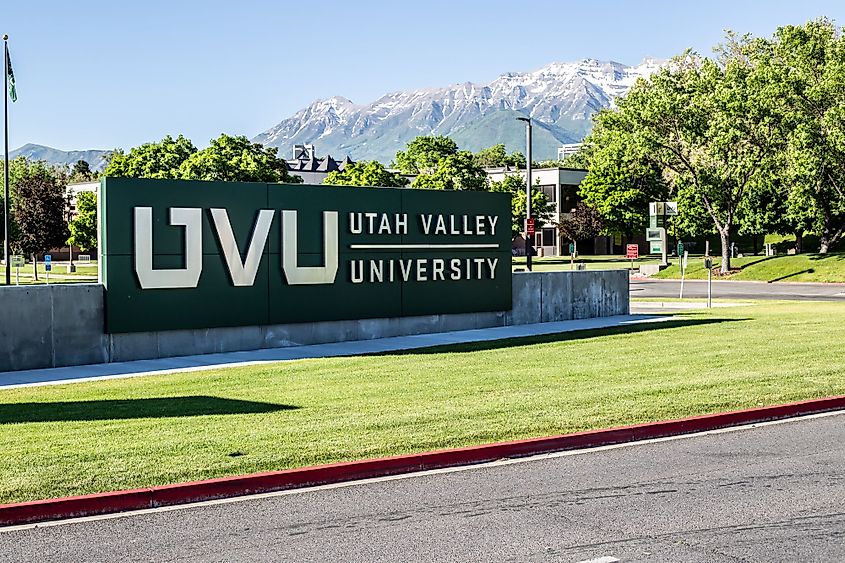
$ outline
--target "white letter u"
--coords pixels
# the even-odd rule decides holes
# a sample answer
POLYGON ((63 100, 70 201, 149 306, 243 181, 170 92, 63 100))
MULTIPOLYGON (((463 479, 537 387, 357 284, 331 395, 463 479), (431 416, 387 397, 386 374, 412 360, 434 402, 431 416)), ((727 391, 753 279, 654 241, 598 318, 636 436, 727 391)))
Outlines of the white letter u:
POLYGON ((135 269, 142 289, 193 288, 197 286, 202 270, 202 208, 170 208, 170 226, 185 226, 185 268, 177 269, 153 269, 153 248, 152 207, 134 207, 135 269))
POLYGON ((334 284, 338 268, 338 213, 334 211, 323 211, 324 232, 323 236, 324 248, 324 266, 318 267, 299 267, 297 257, 298 252, 297 233, 297 210, 282 210, 281 214, 282 230, 282 268, 289 285, 334 284))

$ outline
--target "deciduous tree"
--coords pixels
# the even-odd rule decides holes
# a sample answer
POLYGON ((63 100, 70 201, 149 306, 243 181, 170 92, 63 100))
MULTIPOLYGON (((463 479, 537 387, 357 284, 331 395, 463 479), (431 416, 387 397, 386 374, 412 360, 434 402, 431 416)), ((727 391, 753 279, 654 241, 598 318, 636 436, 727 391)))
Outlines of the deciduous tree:
POLYGON ((97 198, 95 192, 79 192, 76 196, 76 216, 70 221, 68 226, 70 234, 66 244, 78 247, 80 250, 85 251, 91 250, 97 246, 97 198))
MULTIPOLYGON (((491 182, 490 191, 507 193, 511 195, 512 217, 512 236, 516 236, 525 231, 526 201, 525 178, 519 174, 508 174, 501 182, 491 182)), ((533 189, 532 194, 532 216, 535 220, 535 228, 541 228, 546 224, 551 222, 555 207, 553 203, 549 203, 545 194, 539 189, 533 189)))
POLYGON ((396 167, 404 174, 431 174, 435 172, 441 159, 458 154, 458 145, 451 139, 444 136, 419 136, 409 143, 405 151, 397 151, 395 159, 396 167))
POLYGON ((65 171, 51 167, 42 161, 28 161, 24 159, 17 159, 16 166, 10 168, 10 183, 14 190, 13 208, 12 212, 16 227, 15 237, 11 240, 14 250, 32 258, 35 279, 37 280, 36 255, 62 245, 67 240, 68 232, 65 217, 65 194, 68 178, 65 171))
POLYGON ((507 166, 525 168, 525 157, 521 152, 515 151, 508 155, 504 144, 497 144, 481 150, 473 155, 474 163, 481 167, 502 167, 507 166))
POLYGON ((198 151, 190 140, 180 135, 175 139, 168 135, 159 142, 155 143, 146 143, 138 147, 132 148, 128 153, 124 153, 121 149, 117 149, 111 153, 109 163, 103 172, 104 176, 164 179, 174 179, 182 177, 180 166, 192 155, 198 151))
POLYGON ((179 167, 179 175, 180 179, 230 181, 280 182, 293 183, 301 182, 301 178, 289 174, 284 160, 277 157, 277 148, 250 142, 245 136, 231 136, 224 134, 211 141, 211 145, 205 149, 191 154, 179 167))
POLYGON ((604 223, 601 214, 596 210, 590 207, 583 202, 579 202, 576 206, 575 210, 566 217, 562 219, 558 225, 558 229, 562 237, 576 243, 580 241, 596 237, 601 233, 604 227, 604 223))
POLYGON ((361 161, 346 165, 343 170, 330 172, 324 180, 323 184, 346 186, 372 186, 395 187, 403 187, 408 184, 408 180, 399 174, 387 170, 379 161, 361 161))
POLYGON ((789 186, 788 202, 790 216, 800 223, 806 221, 808 209, 814 212, 814 229, 820 237, 820 252, 825 253, 845 236, 845 124, 845 38, 831 20, 822 18, 800 26, 787 26, 779 28, 771 40, 745 40, 754 56, 756 86, 767 93, 770 106, 777 115, 785 141, 784 151, 786 166, 782 168, 784 186, 789 186))

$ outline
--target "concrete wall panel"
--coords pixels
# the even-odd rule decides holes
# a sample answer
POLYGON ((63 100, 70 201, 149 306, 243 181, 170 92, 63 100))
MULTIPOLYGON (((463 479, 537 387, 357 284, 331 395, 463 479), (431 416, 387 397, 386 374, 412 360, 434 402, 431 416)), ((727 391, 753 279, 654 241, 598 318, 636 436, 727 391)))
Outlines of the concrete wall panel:
POLYGON ((261 326, 129 333, 108 335, 103 332, 104 296, 102 286, 94 284, 0 287, 0 371, 5 371, 178 356, 380 338, 386 337, 629 314, 628 274, 625 270, 611 271, 573 271, 513 274, 513 298, 511 311, 433 315, 261 326))

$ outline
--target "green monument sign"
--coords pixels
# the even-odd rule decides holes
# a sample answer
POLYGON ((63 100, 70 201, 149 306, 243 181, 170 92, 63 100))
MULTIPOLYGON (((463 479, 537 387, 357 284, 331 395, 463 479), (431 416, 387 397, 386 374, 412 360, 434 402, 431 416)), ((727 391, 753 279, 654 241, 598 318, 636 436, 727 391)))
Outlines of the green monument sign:
POLYGON ((511 196, 499 193, 248 183, 103 178, 100 195, 100 261, 106 296, 106 331, 111 333, 275 324, 507 310, 511 308, 511 196))

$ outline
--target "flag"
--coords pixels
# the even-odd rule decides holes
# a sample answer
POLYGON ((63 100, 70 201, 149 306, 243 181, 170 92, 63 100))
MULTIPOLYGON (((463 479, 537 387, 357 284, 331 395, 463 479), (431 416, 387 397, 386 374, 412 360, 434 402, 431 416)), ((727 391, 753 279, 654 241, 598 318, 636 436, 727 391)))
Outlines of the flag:
POLYGON ((12 68, 10 57, 7 47, 5 51, 6 61, 6 78, 8 82, 9 88, 9 96, 12 102, 16 102, 17 98, 14 74, 12 68))

